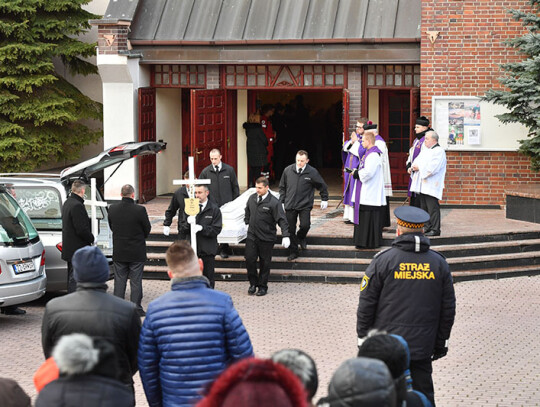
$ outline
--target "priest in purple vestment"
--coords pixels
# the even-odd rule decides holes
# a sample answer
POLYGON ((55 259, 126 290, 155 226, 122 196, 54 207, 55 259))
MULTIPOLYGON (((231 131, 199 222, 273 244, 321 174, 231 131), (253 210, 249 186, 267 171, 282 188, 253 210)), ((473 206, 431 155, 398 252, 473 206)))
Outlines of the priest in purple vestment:
POLYGON ((365 150, 362 146, 362 135, 364 132, 363 125, 368 122, 367 118, 361 118, 357 120, 355 131, 352 132, 349 140, 344 145, 342 149, 342 159, 344 166, 344 190, 343 194, 344 214, 344 220, 347 224, 353 222, 354 216, 354 197, 353 193, 357 180, 352 177, 351 174, 354 169, 358 167, 361 158, 365 152, 365 150))

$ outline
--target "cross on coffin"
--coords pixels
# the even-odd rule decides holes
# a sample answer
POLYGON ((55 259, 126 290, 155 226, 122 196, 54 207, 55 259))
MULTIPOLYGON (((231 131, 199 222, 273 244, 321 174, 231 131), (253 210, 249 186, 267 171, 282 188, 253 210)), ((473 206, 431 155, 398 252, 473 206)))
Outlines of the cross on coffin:
POLYGON ((84 202, 85 205, 89 205, 91 208, 91 230, 94 237, 97 241, 98 232, 97 207, 106 207, 107 203, 103 201, 97 200, 96 193, 96 179, 91 177, 90 181, 91 183, 90 200, 85 199, 84 202))
POLYGON ((209 184, 212 182, 208 179, 196 179, 194 171, 194 157, 190 156, 188 160, 189 179, 185 180, 173 180, 173 185, 187 185, 189 198, 185 200, 185 213, 189 215, 187 221, 192 227, 190 228, 191 232, 191 245, 195 253, 197 253, 196 233, 194 227, 196 220, 195 216, 199 213, 199 200, 195 196, 195 184, 199 185, 204 184, 209 184))

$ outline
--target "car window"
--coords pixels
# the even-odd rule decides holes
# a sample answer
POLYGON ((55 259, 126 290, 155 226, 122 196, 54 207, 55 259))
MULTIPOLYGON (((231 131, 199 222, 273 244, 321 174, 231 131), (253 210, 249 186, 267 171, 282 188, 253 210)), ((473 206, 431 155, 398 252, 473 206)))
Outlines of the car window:
POLYGON ((26 243, 29 241, 38 237, 38 233, 25 213, 10 194, 6 192, 0 192, 0 242, 7 244, 17 244, 26 243))
POLYGON ((14 186, 15 191, 14 194, 16 200, 33 222, 34 226, 39 230, 62 230, 61 207, 61 199, 59 191, 55 188, 43 186, 14 186))

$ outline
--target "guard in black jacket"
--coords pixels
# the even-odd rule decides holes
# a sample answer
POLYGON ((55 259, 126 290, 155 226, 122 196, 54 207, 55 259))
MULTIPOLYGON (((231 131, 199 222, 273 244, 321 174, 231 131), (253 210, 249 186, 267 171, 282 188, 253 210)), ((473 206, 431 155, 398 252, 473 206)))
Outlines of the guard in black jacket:
POLYGON ((245 210, 245 223, 249 225, 245 249, 246 262, 248 278, 250 285, 248 292, 249 295, 253 295, 258 287, 257 296, 263 296, 267 294, 273 245, 276 240, 276 224, 279 224, 282 234, 282 244, 284 248, 288 248, 290 244, 288 226, 282 206, 278 199, 273 196, 269 191, 269 185, 267 177, 261 177, 256 180, 256 194, 251 195, 248 200, 245 210), (257 258, 259 258, 260 264, 260 275, 257 271, 257 258))
MULTIPOLYGON (((178 214, 178 219, 180 220, 184 213, 185 207, 185 199, 190 197, 186 186, 184 185, 175 191, 173 195, 169 206, 165 213, 165 218, 163 224, 163 234, 169 237, 170 231, 170 226, 174 217, 178 214)), ((187 231, 180 228, 180 223, 178 223, 178 240, 186 240, 187 236, 187 231)), ((184 180, 189 179, 189 172, 184 172, 184 180)))
POLYGON ((429 215, 420 208, 401 206, 394 211, 398 221, 397 237, 390 248, 377 254, 369 266, 362 281, 357 316, 357 330, 359 347, 368 333, 373 328, 402 336, 409 343, 411 357, 410 368, 413 381, 413 388, 425 394, 435 407, 432 375, 432 361, 445 356, 448 350, 448 343, 455 316, 455 296, 452 278, 447 262, 442 255, 430 249, 430 240, 422 235, 423 224, 429 220, 429 215))
POLYGON ((320 190, 321 202, 321 209, 326 209, 328 205, 328 193, 327 186, 323 179, 317 170, 309 165, 308 153, 303 150, 299 150, 296 156, 296 163, 286 167, 282 175, 279 186, 280 200, 284 205, 291 238, 291 244, 289 250, 289 261, 296 259, 298 256, 298 243, 305 250, 307 247, 306 237, 310 227, 310 215, 314 202, 314 189, 320 190), (297 218, 301 219, 298 231, 296 231, 297 218))
POLYGON ((122 202, 111 205, 108 211, 108 219, 113 235, 113 260, 115 269, 114 280, 114 295, 123 299, 125 295, 127 281, 129 277, 131 291, 130 296, 131 302, 136 303, 138 315, 142 316, 146 314, 141 305, 143 294, 142 280, 144 265, 147 259, 146 250, 146 240, 151 230, 151 225, 145 207, 134 203, 134 190, 133 186, 126 184, 121 189, 122 202))
MULTIPOLYGON (((209 152, 211 164, 205 168, 203 170, 199 176, 199 179, 207 179, 211 180, 211 184, 209 185, 210 197, 219 207, 235 199, 239 196, 239 187, 236 175, 234 169, 229 165, 222 162, 222 156, 219 149, 213 149, 209 152)), ((221 244, 219 248, 221 258, 227 258, 231 252, 228 244, 221 244)))
POLYGON ((214 275, 215 265, 215 257, 218 251, 217 235, 222 231, 222 215, 218 206, 208 198, 209 192, 207 185, 197 185, 195 189, 195 194, 199 201, 200 211, 196 216, 195 221, 195 225, 188 224, 187 214, 184 213, 181 221, 182 225, 178 225, 188 231, 188 236, 190 236, 191 231, 190 227, 194 227, 196 232, 197 246, 197 255, 203 262, 203 275, 208 278, 213 289, 215 285, 214 275))
POLYGON ((91 231, 91 222, 84 205, 84 197, 86 189, 86 184, 80 180, 75 180, 71 187, 71 193, 64 203, 62 209, 62 251, 61 258, 67 262, 67 268, 68 272, 67 279, 68 293, 76 290, 76 283, 73 277, 73 269, 71 261, 72 257, 76 250, 85 246, 91 245, 94 241, 94 237, 91 231))

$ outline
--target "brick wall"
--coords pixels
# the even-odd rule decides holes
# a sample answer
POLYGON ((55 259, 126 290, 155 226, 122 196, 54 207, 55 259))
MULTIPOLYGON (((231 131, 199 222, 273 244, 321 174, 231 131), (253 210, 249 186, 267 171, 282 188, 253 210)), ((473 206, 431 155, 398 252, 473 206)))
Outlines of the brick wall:
POLYGON ((129 26, 124 24, 106 25, 99 24, 98 27, 98 52, 102 55, 115 55, 122 51, 128 51, 128 34, 129 26))
MULTIPOLYGON (((497 78, 503 75, 499 64, 516 60, 520 57, 516 52, 503 44, 504 40, 517 37, 524 33, 521 23, 513 20, 507 10, 511 8, 530 11, 528 0, 499 1, 495 0, 422 0, 421 57, 421 112, 430 118, 432 109, 431 102, 432 96, 483 96, 486 90, 492 88, 501 88, 497 78), (440 31, 439 36, 432 45, 425 31, 440 31)), ((444 202, 456 204, 504 204, 504 188, 510 182, 540 182, 540 176, 531 172, 528 158, 514 152, 447 152, 448 166, 444 202)))
POLYGON ((530 172, 529 158, 516 152, 463 152, 449 151, 447 155, 447 169, 443 199, 443 203, 450 204, 485 205, 505 205, 505 188, 512 184, 540 183, 540 174, 530 172))

